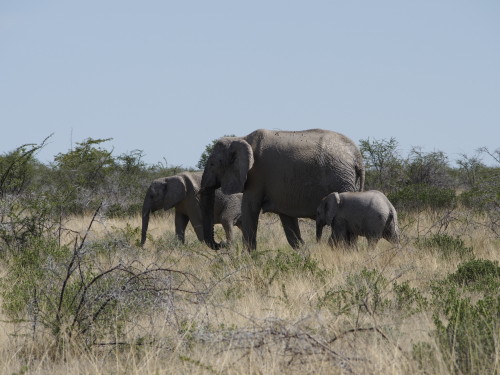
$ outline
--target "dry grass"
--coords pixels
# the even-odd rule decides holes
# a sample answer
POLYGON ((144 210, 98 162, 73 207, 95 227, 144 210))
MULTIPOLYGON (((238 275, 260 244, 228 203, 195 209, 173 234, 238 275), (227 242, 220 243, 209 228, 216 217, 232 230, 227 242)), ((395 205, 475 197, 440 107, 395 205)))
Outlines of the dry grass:
MULTIPOLYGON (((136 258, 143 265, 156 264, 195 275, 201 292, 198 298, 178 298, 156 307, 127 327, 124 334, 108 338, 108 343, 117 340, 127 345, 95 345, 89 350, 75 344, 65 348, 65 355, 54 359, 48 338, 42 333, 35 338, 17 335, 21 331, 19 325, 6 322, 0 323, 0 359, 3 374, 185 374, 295 374, 413 374, 424 373, 412 355, 413 344, 426 341, 437 354, 435 362, 425 373, 446 374, 450 371, 431 334, 434 327, 430 310, 408 316, 397 309, 341 314, 335 309, 319 303, 327 292, 346 284, 347 279, 365 269, 375 269, 389 281, 408 282, 410 286, 428 294, 429 281, 440 279, 454 271, 460 261, 459 257, 444 258, 415 246, 416 239, 435 233, 444 233, 462 238, 467 246, 472 246, 476 257, 500 261, 499 242, 483 224, 480 218, 471 218, 461 212, 439 213, 424 212, 400 218, 403 235, 402 248, 394 248, 388 242, 380 241, 376 249, 367 249, 366 241, 361 239, 358 250, 332 249, 324 243, 314 243, 314 222, 305 220, 301 224, 306 245, 297 252, 304 262, 294 263, 293 253, 288 247, 278 219, 272 215, 263 215, 259 224, 259 255, 250 257, 237 242, 235 248, 216 253, 197 241, 191 227, 186 234, 187 245, 183 246, 174 242, 173 216, 167 214, 154 216, 149 224, 151 236, 144 249, 130 248, 123 256, 136 258), (288 263, 279 264, 281 254, 288 255, 288 263)), ((140 217, 124 220, 98 219, 92 226, 88 241, 95 241, 140 227, 140 217)), ((91 217, 77 217, 68 221, 65 226, 84 235, 91 217)), ((74 232, 63 240, 69 241, 75 236, 74 232)), ((387 298, 393 297, 388 290, 387 298)))

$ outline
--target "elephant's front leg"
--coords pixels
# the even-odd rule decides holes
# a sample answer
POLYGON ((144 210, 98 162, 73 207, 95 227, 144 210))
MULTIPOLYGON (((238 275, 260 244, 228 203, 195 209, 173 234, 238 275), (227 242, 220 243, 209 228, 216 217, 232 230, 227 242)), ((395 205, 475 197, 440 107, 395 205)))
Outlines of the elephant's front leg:
POLYGON ((347 244, 348 237, 347 228, 344 222, 343 222, 339 220, 334 220, 332 223, 332 229, 331 236, 329 240, 329 242, 330 246, 335 247, 342 246, 347 244))
POLYGON ((176 212, 175 215, 175 230, 176 236, 184 245, 185 241, 185 230, 189 221, 189 217, 183 214, 176 212))
POLYGON ((280 219, 285 232, 286 237, 291 247, 295 249, 301 246, 304 242, 302 239, 298 222, 298 218, 293 217, 282 214, 279 214, 280 219))
POLYGON ((260 214, 261 206, 262 199, 258 197, 253 196, 249 196, 246 192, 243 196, 241 208, 242 231, 243 233, 243 244, 245 248, 249 251, 256 250, 256 239, 259 215, 260 214))

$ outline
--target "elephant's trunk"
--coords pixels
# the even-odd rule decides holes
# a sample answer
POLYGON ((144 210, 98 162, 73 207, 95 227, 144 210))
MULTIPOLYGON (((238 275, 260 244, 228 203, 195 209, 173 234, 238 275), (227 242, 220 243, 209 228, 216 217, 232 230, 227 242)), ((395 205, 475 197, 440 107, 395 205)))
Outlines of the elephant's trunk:
POLYGON ((221 248, 221 244, 216 242, 214 236, 214 214, 215 192, 215 188, 204 188, 201 192, 201 205, 203 224, 203 229, 204 241, 210 248, 214 250, 218 250, 221 248))
POLYGON ((316 239, 318 243, 321 240, 323 228, 325 224, 319 220, 317 220, 316 223, 316 239))
POLYGON ((146 235, 148 227, 150 214, 151 210, 150 204, 148 202, 144 202, 142 212, 142 223, 141 242, 141 246, 143 246, 146 240, 146 235))

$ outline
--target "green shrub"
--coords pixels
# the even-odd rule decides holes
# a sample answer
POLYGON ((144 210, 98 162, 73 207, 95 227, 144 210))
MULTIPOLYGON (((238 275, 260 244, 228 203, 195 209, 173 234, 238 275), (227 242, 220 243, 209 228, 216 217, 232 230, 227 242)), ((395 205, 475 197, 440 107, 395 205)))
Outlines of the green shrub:
POLYGON ((462 239, 446 234, 438 234, 433 235, 430 237, 419 238, 416 243, 419 248, 431 250, 445 259, 451 259, 455 257, 462 259, 472 258, 474 254, 472 247, 467 247, 462 239))
POLYGON ((365 268, 359 273, 353 274, 348 276, 344 285, 326 291, 324 295, 318 301, 319 307, 326 307, 338 314, 351 314, 368 313, 371 315, 382 312, 391 305, 391 301, 387 298, 389 282, 378 270, 372 269, 370 270, 365 268))
POLYGON ((480 259, 474 259, 459 265, 456 272, 448 276, 448 280, 453 283, 467 288, 470 290, 493 292, 500 290, 500 268, 497 261, 493 261, 480 259))
POLYGON ((388 194, 388 198, 392 202, 396 209, 411 210, 435 209, 453 208, 456 202, 455 191, 452 189, 420 184, 413 184, 388 194))
POLYGON ((409 283, 406 281, 401 284, 399 284, 396 282, 393 283, 393 289, 395 296, 395 300, 393 301, 393 305, 399 312, 405 316, 410 316, 416 313, 423 311, 428 306, 428 302, 426 298, 415 288, 410 287, 409 283))
POLYGON ((435 334, 439 347, 451 371, 458 374, 478 374, 495 373, 497 356, 500 349, 500 296, 498 292, 500 285, 500 270, 498 263, 487 260, 470 260, 459 265, 456 272, 450 275, 446 279, 435 282, 432 286, 432 292, 434 312, 435 334))
POLYGON ((24 247, 28 245, 32 240, 54 233, 60 225, 54 206, 48 196, 24 193, 22 195, 16 196, 10 196, 4 199, 0 200, 0 210, 2 214, 0 216, 0 249, 4 250, 1 254, 2 258, 6 256, 10 253, 14 253, 24 251, 24 247))
POLYGON ((270 279, 270 283, 278 276, 290 274, 308 274, 323 279, 326 275, 326 271, 320 268, 317 261, 308 255, 304 256, 293 249, 279 249, 275 256, 268 257, 267 254, 265 256, 258 258, 258 264, 262 266, 264 275, 270 279))

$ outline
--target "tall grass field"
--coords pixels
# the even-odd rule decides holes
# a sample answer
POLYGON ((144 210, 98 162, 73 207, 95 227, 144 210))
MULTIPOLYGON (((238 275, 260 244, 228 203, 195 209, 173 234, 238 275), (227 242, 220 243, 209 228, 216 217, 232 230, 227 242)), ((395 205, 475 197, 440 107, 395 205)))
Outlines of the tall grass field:
MULTIPOLYGON (((242 247, 240 231, 235 228, 237 241, 231 248, 215 251, 200 243, 189 225, 184 246, 175 239, 172 212, 152 215, 146 246, 140 248, 140 216, 111 220, 97 212, 61 221, 58 235, 51 239, 32 241, 22 253, 5 256, 1 267, 0 369, 2 374, 342 374, 500 374, 500 241, 487 217, 456 209, 400 214, 401 246, 395 247, 382 239, 373 250, 362 237, 356 249, 331 248, 324 233, 323 241, 316 244, 313 220, 301 220, 300 225, 306 245, 297 250, 291 249, 286 240, 278 216, 263 213, 259 222, 257 251, 250 254, 242 247)), ((216 237, 223 240, 224 230, 216 225, 216 237)))

